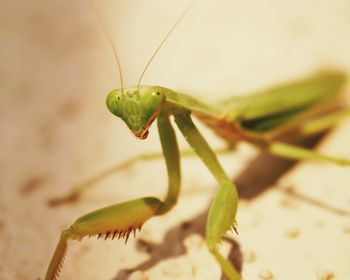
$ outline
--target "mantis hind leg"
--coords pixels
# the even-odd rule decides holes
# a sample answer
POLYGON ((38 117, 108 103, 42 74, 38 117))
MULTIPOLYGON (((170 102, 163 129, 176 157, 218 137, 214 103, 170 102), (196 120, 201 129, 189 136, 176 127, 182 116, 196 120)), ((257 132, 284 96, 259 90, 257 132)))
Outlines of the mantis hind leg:
POLYGON ((309 120, 302 124, 299 129, 298 129, 301 134, 306 136, 322 132, 333 127, 337 124, 344 120, 344 118, 350 117, 350 109, 346 108, 317 118, 309 120))
POLYGON ((350 160, 345 159, 319 153, 309 149, 288 144, 276 141, 274 142, 261 144, 261 143, 255 144, 259 147, 266 150, 272 154, 282 157, 297 160, 309 160, 316 161, 327 162, 343 166, 350 166, 350 160))

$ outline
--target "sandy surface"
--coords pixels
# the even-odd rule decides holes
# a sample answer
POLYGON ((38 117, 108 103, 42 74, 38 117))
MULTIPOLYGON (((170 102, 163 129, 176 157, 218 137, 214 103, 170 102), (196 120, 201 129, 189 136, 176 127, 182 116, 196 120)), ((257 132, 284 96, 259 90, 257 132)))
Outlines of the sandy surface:
MULTIPOLYGON (((0 80, 0 279, 32 280, 42 279, 60 233, 82 214, 106 205, 145 195, 161 196, 165 193, 166 174, 163 162, 141 163, 101 183, 98 188, 88 192, 79 203, 53 208, 47 206, 48 198, 65 193, 75 184, 104 169, 144 151, 159 150, 157 131, 152 129, 148 141, 139 141, 132 137, 123 124, 108 112, 104 103, 106 93, 119 85, 113 54, 95 15, 85 0, 69 1, 6 1, 0 3, 0 80)), ((350 2, 346 0, 320 1, 204 1, 197 1, 149 69, 144 79, 144 84, 157 84, 190 93, 199 98, 210 101, 302 76, 323 67, 339 67, 350 74, 350 2)), ((350 279, 350 168, 314 163, 300 163, 294 166, 257 153, 246 145, 240 145, 236 153, 220 158, 223 166, 240 188, 242 198, 238 213, 239 236, 231 235, 223 242, 222 251, 240 268, 244 279, 350 279)), ((166 216, 156 218, 147 223, 136 239, 128 242, 89 240, 71 242, 61 279, 133 279, 221 279, 221 271, 207 251, 203 239, 207 209, 216 189, 216 183, 198 159, 183 160, 183 189, 179 204, 166 216)), ((134 84, 151 53, 186 5, 186 1, 121 1, 98 1, 97 8, 116 44, 122 62, 125 84, 134 84)), ((350 122, 346 121, 324 138, 318 150, 350 159, 350 122)), ((200 126, 213 147, 222 144, 211 132, 200 126)))

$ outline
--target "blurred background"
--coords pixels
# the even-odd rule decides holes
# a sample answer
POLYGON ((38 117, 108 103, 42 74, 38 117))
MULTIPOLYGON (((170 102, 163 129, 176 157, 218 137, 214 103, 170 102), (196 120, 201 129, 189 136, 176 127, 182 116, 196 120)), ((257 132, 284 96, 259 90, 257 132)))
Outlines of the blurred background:
MULTIPOLYGON (((143 163, 105 180, 96 188, 86 193, 79 202, 54 208, 47 206, 48 199, 68 192, 73 185, 113 165, 140 153, 160 149, 157 132, 153 127, 146 142, 135 139, 120 120, 111 115, 105 106, 105 96, 111 90, 120 86, 115 57, 96 14, 87 0, 55 1, 1 1, 0 6, 0 144, 0 279, 42 279, 61 231, 69 226, 79 216, 99 207, 146 195, 161 196, 165 193, 166 173, 163 161, 143 163)), ((144 77, 143 84, 163 86, 190 94, 208 103, 232 95, 246 94, 274 84, 306 76, 320 69, 337 68, 350 74, 350 2, 346 0, 298 1, 263 1, 197 0, 154 60, 144 77)), ((242 200, 238 214, 239 236, 230 235, 230 240, 223 242, 223 252, 240 268, 245 279, 348 279, 350 252, 350 208, 349 169, 319 163, 301 163, 276 177, 263 193, 242 200), (299 195, 291 195, 290 187, 299 195)), ((80 242, 71 241, 61 279, 221 279, 221 271, 206 250, 203 240, 206 213, 217 184, 198 159, 183 160, 183 191, 178 206, 164 217, 155 218, 145 225, 137 240, 130 240, 126 246, 120 241, 84 240, 80 242)), ((126 85, 135 85, 151 55, 190 1, 95 0, 95 7, 118 51, 126 85)), ((350 122, 345 121, 323 140, 318 150, 350 159, 350 122)), ((224 167, 234 180, 242 175, 258 153, 245 145, 241 145, 236 153, 221 158, 224 167)), ((223 143, 201 125, 201 130, 213 147, 223 143)), ((259 166, 244 176, 253 182, 260 182, 259 166)), ((276 164, 264 173, 273 172, 276 164)), ((187 147, 180 136, 181 146, 187 147)))

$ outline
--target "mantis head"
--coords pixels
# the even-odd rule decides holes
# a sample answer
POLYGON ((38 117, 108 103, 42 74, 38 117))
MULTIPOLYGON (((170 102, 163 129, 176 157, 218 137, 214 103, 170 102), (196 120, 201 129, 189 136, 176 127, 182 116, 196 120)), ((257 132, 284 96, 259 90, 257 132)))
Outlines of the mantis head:
POLYGON ((158 87, 140 86, 114 90, 107 95, 106 102, 109 111, 123 120, 135 136, 141 139, 145 139, 148 135, 148 131, 151 124, 155 120, 159 113, 161 105, 165 102, 165 95, 158 87))
MULTIPOLYGON (((165 102, 166 97, 165 95, 166 89, 160 87, 140 86, 143 77, 146 71, 155 57, 156 55, 188 11, 194 1, 192 0, 158 46, 147 63, 143 71, 142 72, 136 87, 123 88, 123 77, 119 60, 116 49, 107 30, 104 28, 104 29, 115 56, 119 73, 121 89, 114 90, 109 93, 106 100, 107 106, 110 112, 119 117, 124 121, 135 136, 141 139, 145 139, 148 135, 148 130, 153 121, 156 119, 159 113, 161 105, 165 102)), ((103 23, 100 18, 103 27, 103 23)))

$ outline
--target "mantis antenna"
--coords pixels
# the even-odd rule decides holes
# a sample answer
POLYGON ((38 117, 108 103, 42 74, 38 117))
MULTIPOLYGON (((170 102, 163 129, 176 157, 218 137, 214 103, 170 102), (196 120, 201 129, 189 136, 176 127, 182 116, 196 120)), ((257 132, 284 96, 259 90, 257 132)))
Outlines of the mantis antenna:
POLYGON ((119 59, 116 48, 106 27, 95 6, 92 0, 89 1, 96 15, 98 20, 102 27, 104 32, 107 37, 109 43, 112 48, 117 64, 117 69, 119 73, 119 76, 121 88, 121 92, 123 92, 124 87, 123 78, 120 60, 119 59))
POLYGON ((139 89, 142 80, 146 71, 157 54, 162 47, 165 43, 174 30, 182 20, 187 13, 190 8, 194 2, 194 0, 192 0, 185 9, 168 32, 157 48, 152 55, 146 65, 142 72, 138 82, 137 86, 139 89))

